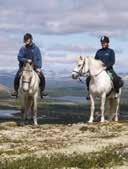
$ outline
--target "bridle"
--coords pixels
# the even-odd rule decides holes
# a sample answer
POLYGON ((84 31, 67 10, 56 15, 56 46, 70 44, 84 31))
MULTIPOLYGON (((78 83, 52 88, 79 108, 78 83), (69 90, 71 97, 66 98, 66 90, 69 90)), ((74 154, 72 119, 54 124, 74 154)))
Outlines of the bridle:
POLYGON ((82 73, 82 71, 85 65, 85 57, 83 63, 83 64, 80 70, 78 71, 73 70, 73 72, 78 74, 79 78, 78 78, 81 83, 85 83, 84 82, 80 77, 80 76, 87 77, 89 72, 89 71, 85 73, 82 73))
POLYGON ((22 83, 25 83, 30 84, 32 82, 30 81, 32 80, 28 81, 23 80, 22 83))
POLYGON ((82 73, 82 71, 85 65, 85 57, 82 65, 79 71, 77 71, 73 70, 73 72, 78 74, 80 76, 86 77, 89 72, 89 71, 85 73, 82 73))
MULTIPOLYGON (((22 84, 26 83, 29 84, 29 87, 32 79, 32 76, 29 81, 23 80, 22 79, 22 84)), ((30 72, 33 72, 30 70, 22 70, 27 72, 29 71, 30 72)), ((23 75, 23 72, 22 73, 23 75)))
POLYGON ((85 63, 85 59, 83 63, 83 64, 80 70, 78 71, 73 70, 73 72, 79 74, 77 75, 81 76, 83 75, 82 71, 84 67, 85 63))

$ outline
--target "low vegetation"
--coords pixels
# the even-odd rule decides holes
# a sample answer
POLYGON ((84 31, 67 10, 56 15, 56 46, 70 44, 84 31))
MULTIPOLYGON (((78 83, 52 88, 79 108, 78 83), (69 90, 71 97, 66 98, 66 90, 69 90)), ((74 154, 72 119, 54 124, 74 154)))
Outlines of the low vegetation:
MULTIPOLYGON (((102 124, 96 121, 94 124, 86 124, 89 117, 89 105, 85 100, 85 103, 72 101, 73 102, 59 100, 59 98, 50 99, 46 99, 43 101, 39 100, 39 111, 38 116, 39 126, 34 128, 30 123, 22 127, 19 124, 20 120, 19 105, 19 100, 16 101, 8 97, 4 97, 0 100, 0 104, 1 110, 11 109, 17 111, 12 117, 7 119, 1 118, 0 123, 0 169, 106 169, 128 169, 128 118, 127 114, 128 106, 127 101, 128 97, 127 92, 127 88, 124 88, 122 93, 121 106, 120 121, 119 123, 113 122, 106 122, 102 124)), ((78 96, 78 94, 81 90, 79 87, 76 91, 74 88, 65 89, 61 88, 55 91, 50 91, 52 96, 57 96, 66 95, 66 93, 74 93, 74 96, 78 96)))

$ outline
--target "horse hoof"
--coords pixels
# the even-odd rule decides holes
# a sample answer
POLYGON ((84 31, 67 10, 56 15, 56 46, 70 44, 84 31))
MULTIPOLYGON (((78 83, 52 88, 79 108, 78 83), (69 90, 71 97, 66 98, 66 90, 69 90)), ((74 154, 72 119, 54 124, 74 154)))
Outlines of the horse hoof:
POLYGON ((118 122, 118 118, 115 118, 115 122, 118 122))
POLYGON ((106 121, 102 120, 101 119, 101 123, 104 123, 106 121))
POLYGON ((35 121, 34 126, 38 126, 38 123, 36 122, 35 121))
POLYGON ((93 120, 89 120, 88 123, 91 123, 89 124, 93 123, 93 120))
POLYGON ((104 117, 101 117, 101 123, 104 123, 105 121, 104 117))

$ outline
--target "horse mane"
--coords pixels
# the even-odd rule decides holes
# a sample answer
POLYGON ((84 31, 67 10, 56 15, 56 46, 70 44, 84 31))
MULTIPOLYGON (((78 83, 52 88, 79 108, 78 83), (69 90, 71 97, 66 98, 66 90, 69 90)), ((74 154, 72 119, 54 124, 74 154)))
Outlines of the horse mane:
POLYGON ((99 73, 103 70, 104 70, 105 66, 104 66, 102 61, 98 60, 93 57, 89 57, 88 56, 89 60, 90 74, 93 76, 97 75, 99 73))
POLYGON ((28 64, 30 63, 25 63, 23 69, 25 71, 32 71, 33 70, 32 65, 28 64))

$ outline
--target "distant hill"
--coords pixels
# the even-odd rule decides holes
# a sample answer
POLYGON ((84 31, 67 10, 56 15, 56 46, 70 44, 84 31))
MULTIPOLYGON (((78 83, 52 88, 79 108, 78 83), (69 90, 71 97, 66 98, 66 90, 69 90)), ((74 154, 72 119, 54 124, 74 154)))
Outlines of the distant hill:
POLYGON ((10 96, 9 92, 9 88, 4 85, 0 84, 0 98, 10 97, 8 96, 10 96))
POLYGON ((0 91, 8 91, 9 89, 9 88, 1 84, 0 85, 0 91))
POLYGON ((128 80, 128 75, 127 75, 123 77, 124 80, 128 80))
MULTIPOLYGON (((79 84, 79 80, 73 80, 71 77, 71 72, 68 74, 64 74, 63 72, 53 73, 53 71, 49 70, 48 72, 48 70, 43 74, 45 74, 46 80, 46 87, 49 89, 50 88, 67 87, 78 87, 83 86, 80 82, 79 84)), ((0 84, 2 84, 10 88, 13 88, 13 83, 15 75, 17 70, 11 71, 12 70, 8 71, 0 70, 0 84)), ((127 73, 119 73, 122 78, 123 76, 125 81, 125 77, 127 81, 128 78, 127 73)), ((85 80, 85 78, 81 78, 83 79, 84 82, 85 80)))
MULTIPOLYGON (((82 78, 83 82, 82 84, 79 80, 74 80, 71 78, 71 74, 69 75, 65 75, 65 77, 62 73, 59 77, 57 74, 57 76, 51 73, 47 74, 45 74, 46 80, 46 90, 48 93, 49 97, 64 96, 84 96, 86 91, 86 89, 85 78, 82 78)), ((10 95, 9 90, 13 88, 13 83, 16 70, 15 72, 8 72, 0 71, 0 98, 5 98, 10 97, 10 95)), ((128 78, 127 74, 125 74, 121 73, 120 76, 123 77, 123 78, 125 82, 124 86, 127 87, 128 87, 128 78)))

